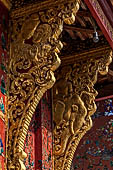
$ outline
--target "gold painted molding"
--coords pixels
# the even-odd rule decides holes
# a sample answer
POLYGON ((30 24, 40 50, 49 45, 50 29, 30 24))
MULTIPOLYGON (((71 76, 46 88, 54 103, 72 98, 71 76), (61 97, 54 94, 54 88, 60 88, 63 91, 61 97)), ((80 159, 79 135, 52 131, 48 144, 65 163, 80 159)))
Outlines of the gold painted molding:
POLYGON ((40 2, 42 1, 35 3, 31 2, 31 4, 27 5, 24 6, 20 8, 12 9, 11 13, 11 17, 13 18, 17 18, 27 15, 25 14, 29 15, 38 11, 42 11, 46 10, 50 8, 55 8, 55 6, 59 6, 60 3, 60 5, 76 2, 78 1, 79 4, 80 0, 57 0, 58 1, 52 0, 43 0, 45 1, 40 2))
POLYGON ((9 0, 0 0, 7 8, 9 11, 11 7, 11 4, 9 0))
POLYGON ((8 170, 13 170, 17 169, 21 170, 25 170, 25 166, 23 161, 26 156, 25 152, 23 151, 24 143, 30 122, 37 106, 44 93, 54 85, 55 81, 54 72, 60 64, 60 60, 58 54, 62 48, 62 44, 59 40, 59 36, 63 30, 63 23, 72 24, 75 20, 75 16, 79 8, 80 1, 76 0, 76 1, 69 3, 60 4, 57 6, 42 11, 38 11, 32 14, 25 13, 27 15, 17 18, 11 18, 10 23, 10 29, 11 27, 10 34, 10 56, 8 68, 9 78, 9 92, 8 109, 9 125, 7 150, 8 160, 8 170))
POLYGON ((86 51, 80 52, 81 53, 76 52, 78 53, 75 52, 74 54, 70 55, 65 55, 67 54, 63 55, 61 53, 60 59, 61 57, 62 65, 62 66, 72 64, 78 61, 82 60, 86 60, 90 58, 97 59, 102 57, 100 56, 104 56, 104 55, 107 51, 111 50, 110 46, 108 45, 104 45, 99 47, 98 48, 86 51))
POLYGON ((96 52, 93 54, 92 52, 92 58, 90 53, 89 57, 86 53, 86 56, 80 60, 76 60, 76 63, 61 67, 57 73, 57 80, 53 88, 53 113, 54 129, 53 133, 54 141, 54 148, 53 146, 54 152, 54 158, 55 170, 70 170, 70 168, 75 151, 81 139, 88 130, 92 127, 92 123, 91 116, 96 110, 95 98, 98 94, 94 88, 94 84, 95 84, 97 80, 97 76, 98 72, 103 75, 107 74, 108 70, 108 67, 112 60, 112 53, 111 49, 108 49, 96 54, 96 52))

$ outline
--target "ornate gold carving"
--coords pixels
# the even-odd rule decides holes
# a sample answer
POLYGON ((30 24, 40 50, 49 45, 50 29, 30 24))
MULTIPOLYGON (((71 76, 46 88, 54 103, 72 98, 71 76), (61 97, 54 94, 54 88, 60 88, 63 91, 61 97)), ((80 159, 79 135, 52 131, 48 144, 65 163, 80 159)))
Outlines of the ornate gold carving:
POLYGON ((101 74, 105 74, 108 69, 108 65, 110 64, 112 58, 112 54, 111 50, 107 50, 103 55, 99 56, 97 56, 97 58, 87 58, 87 60, 83 60, 79 61, 72 65, 62 67, 59 71, 57 81, 53 88, 53 94, 54 94, 53 98, 54 114, 53 113, 54 129, 53 133, 54 139, 54 148, 55 170, 70 170, 71 163, 74 155, 74 153, 78 145, 80 140, 87 131, 91 128, 92 124, 91 116, 96 110, 95 98, 97 94, 96 90, 93 87, 97 79, 97 73, 100 72, 101 74))
POLYGON ((73 23, 75 18, 74 16, 78 10, 79 4, 79 0, 76 0, 75 3, 66 3, 61 6, 56 7, 48 10, 38 12, 15 20, 11 20, 11 24, 12 28, 11 33, 12 33, 10 38, 11 40, 10 54, 9 69, 9 101, 8 105, 9 123, 9 130, 8 149, 7 147, 8 155, 8 169, 11 170, 16 169, 21 170, 25 170, 25 167, 23 163, 23 159, 27 156, 23 151, 24 143, 29 125, 32 117, 37 105, 42 97, 46 90, 52 87, 55 81, 54 73, 52 72, 57 69, 60 64, 60 60, 58 54, 62 47, 62 43, 58 39, 63 29, 63 22, 69 23, 69 24, 73 23))

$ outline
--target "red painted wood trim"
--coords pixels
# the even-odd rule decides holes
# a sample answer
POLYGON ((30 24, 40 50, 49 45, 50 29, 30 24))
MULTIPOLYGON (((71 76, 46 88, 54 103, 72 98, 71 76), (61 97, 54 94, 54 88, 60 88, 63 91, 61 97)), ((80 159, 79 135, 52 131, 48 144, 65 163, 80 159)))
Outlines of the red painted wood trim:
POLYGON ((113 5, 110 0, 107 0, 107 2, 111 8, 112 12, 113 10, 113 5))
POLYGON ((111 7, 108 3, 108 1, 104 0, 98 0, 99 3, 102 8, 110 23, 113 28, 113 12, 111 8, 112 6, 111 7))
MULTIPOLYGON (((92 0, 84 0, 84 1, 88 7, 93 17, 94 17, 102 31, 107 40, 112 48, 113 50, 113 39, 110 34, 110 33, 103 22, 101 17, 99 15, 97 11, 93 5, 91 1, 92 0)), ((95 1, 99 2, 97 0, 94 1, 97 2, 95 1)), ((101 6, 100 7, 101 9, 101 6)))
POLYGON ((97 101, 95 102, 100 101, 113 98, 113 95, 110 96, 102 97, 94 100, 97 101))

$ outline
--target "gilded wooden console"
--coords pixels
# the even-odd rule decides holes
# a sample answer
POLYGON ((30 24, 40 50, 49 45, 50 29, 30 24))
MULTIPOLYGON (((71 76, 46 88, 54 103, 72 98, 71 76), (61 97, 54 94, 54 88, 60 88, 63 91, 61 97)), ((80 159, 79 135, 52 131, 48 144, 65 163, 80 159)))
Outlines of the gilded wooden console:
POLYGON ((62 48, 62 44, 59 40, 59 37, 63 29, 63 23, 72 24, 75 20, 75 16, 79 8, 79 0, 72 1, 60 1, 60 0, 55 3, 52 1, 45 1, 41 3, 37 3, 14 10, 12 7, 10 18, 10 35, 9 33, 10 41, 10 56, 8 69, 9 77, 9 82, 8 86, 9 88, 8 111, 9 120, 8 139, 7 149, 8 157, 8 170, 25 170, 25 167, 23 161, 27 154, 23 151, 24 143, 29 125, 36 108, 39 102, 46 90, 51 88, 55 82, 54 72, 60 64, 60 60, 58 54, 62 48))
POLYGON ((94 85, 97 80, 97 76, 98 72, 103 75, 107 73, 108 69, 108 66, 112 60, 112 52, 110 48, 98 50, 91 52, 80 54, 75 57, 74 55, 72 61, 67 62, 65 57, 64 64, 68 63, 67 65, 60 67, 56 75, 57 80, 53 88, 53 113, 54 129, 53 133, 54 141, 54 158, 55 170, 70 170, 70 168, 75 151, 81 139, 86 132, 92 127, 92 123, 91 116, 96 110, 95 98, 98 94, 96 90, 94 89, 94 85), (82 59, 80 58, 82 55, 82 59))
MULTIPOLYGON (((58 1, 50 0, 37 1, 29 0, 29 4, 25 3, 28 1, 12 0, 5 0, 4 3, 10 10, 9 40, 10 46, 10 55, 8 68, 9 88, 8 111, 9 125, 8 129, 7 158, 8 156, 7 165, 8 170, 26 170, 23 161, 27 154, 23 151, 24 143, 30 122, 37 106, 39 102, 46 90, 52 88, 55 82, 54 72, 60 65, 61 61, 58 54, 62 48, 62 43, 59 39, 63 29, 63 23, 72 24, 75 20, 76 14, 79 8, 80 0, 56 0, 58 1)), ((54 126, 53 133, 54 141, 53 145, 54 159, 54 170, 69 170, 73 157, 75 151, 78 145, 80 140, 87 131, 91 128, 92 124, 91 115, 96 111, 96 106, 94 101, 97 94, 94 88, 94 85, 97 79, 98 71, 102 74, 107 74, 108 66, 111 61, 112 54, 111 49, 106 47, 105 49, 96 50, 84 53, 61 57, 62 61, 62 65, 57 74, 56 75, 57 80, 53 90, 53 118, 54 126)))

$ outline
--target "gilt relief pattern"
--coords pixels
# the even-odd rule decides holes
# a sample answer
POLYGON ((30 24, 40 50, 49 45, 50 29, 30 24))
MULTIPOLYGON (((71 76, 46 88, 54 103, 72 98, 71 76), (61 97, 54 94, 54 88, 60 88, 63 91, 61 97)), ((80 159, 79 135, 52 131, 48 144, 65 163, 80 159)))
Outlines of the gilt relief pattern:
POLYGON ((105 54, 104 56, 99 56, 103 58, 97 59, 99 58, 92 59, 88 58, 88 59, 77 62, 74 65, 66 66, 60 68, 59 72, 57 72, 57 81, 54 87, 53 88, 53 94, 54 94, 53 98, 54 114, 53 112, 54 129, 53 133, 54 139, 54 152, 55 166, 55 170, 69 170, 70 168, 74 153, 77 147, 80 140, 83 136, 92 126, 92 121, 91 116, 96 110, 95 97, 97 96, 97 92, 94 88, 94 84, 95 84, 97 80, 97 75, 99 71, 102 74, 106 74, 108 70, 108 65, 110 64, 111 60, 112 54, 110 50, 108 50, 105 54))
POLYGON ((25 152, 23 150, 25 138, 27 133, 30 122, 37 105, 42 97, 46 90, 52 87, 55 81, 54 72, 60 64, 60 60, 58 56, 59 51, 62 47, 62 43, 58 39, 63 29, 63 22, 70 24, 74 23, 76 13, 79 7, 79 0, 76 0, 75 3, 66 3, 61 6, 58 6, 53 9, 42 11, 26 16, 16 19, 11 18, 10 25, 12 29, 10 30, 11 34, 10 39, 11 39, 10 46, 10 57, 8 70, 9 76, 9 101, 8 105, 9 119, 9 127, 8 152, 8 169, 18 169, 24 170, 25 166, 23 162, 26 156, 25 152))

